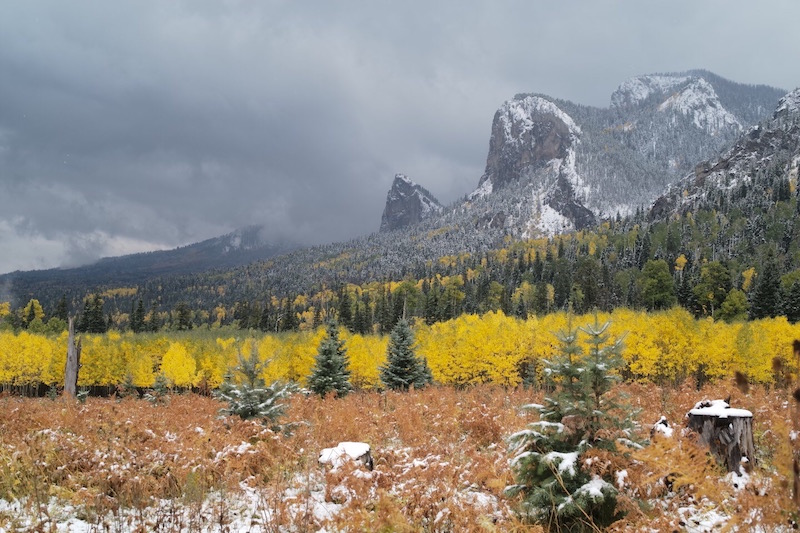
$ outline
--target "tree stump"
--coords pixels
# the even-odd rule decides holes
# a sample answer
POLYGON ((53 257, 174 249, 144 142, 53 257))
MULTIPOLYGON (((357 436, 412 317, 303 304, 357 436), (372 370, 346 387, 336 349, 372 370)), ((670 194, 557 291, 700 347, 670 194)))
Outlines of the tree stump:
POLYGON ((689 428, 697 432, 719 462, 725 465, 728 471, 738 471, 740 466, 744 466, 749 472, 753 461, 755 453, 752 426, 753 414, 748 410, 731 408, 727 402, 722 400, 701 401, 688 413, 689 421, 689 428))

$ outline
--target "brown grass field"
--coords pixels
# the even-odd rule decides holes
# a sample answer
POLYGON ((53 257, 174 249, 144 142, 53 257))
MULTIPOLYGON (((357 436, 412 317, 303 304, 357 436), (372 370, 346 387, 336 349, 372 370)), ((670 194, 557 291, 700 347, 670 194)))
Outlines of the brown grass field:
MULTIPOLYGON (((0 397, 0 531, 542 531, 539 526, 528 525, 515 514, 515 502, 504 497, 502 489, 513 482, 505 438, 534 419, 519 407, 544 398, 541 392, 485 386, 465 388, 437 387, 406 393, 354 393, 342 399, 294 396, 285 419, 296 424, 290 435, 276 434, 258 422, 219 417, 220 402, 194 394, 172 394, 164 404, 153 405, 141 399, 89 398, 84 402, 10 397, 0 397), (316 462, 319 451, 343 441, 369 442, 376 466, 372 472, 355 463, 333 470, 316 462)), ((620 501, 629 514, 611 528, 616 531, 772 531, 791 528, 789 391, 752 388, 744 395, 730 380, 697 391, 690 383, 676 389, 629 383, 621 387, 638 413, 644 438, 662 414, 676 427, 672 438, 654 438, 646 448, 618 456, 595 454, 590 467, 601 475, 626 470, 620 501), (753 411, 757 458, 745 488, 738 487, 712 462, 685 427, 685 413, 699 400, 732 395, 731 405, 753 411)))

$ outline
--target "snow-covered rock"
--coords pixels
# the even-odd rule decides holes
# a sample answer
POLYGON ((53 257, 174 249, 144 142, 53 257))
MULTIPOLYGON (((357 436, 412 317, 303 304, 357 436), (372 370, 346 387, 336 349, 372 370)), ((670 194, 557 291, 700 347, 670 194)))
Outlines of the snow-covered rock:
POLYGON ((672 438, 674 430, 670 426, 668 421, 665 416, 661 416, 659 420, 653 427, 651 431, 651 438, 657 434, 668 438, 672 438))
POLYGON ((373 467, 373 461, 369 444, 361 442, 340 442, 336 447, 323 449, 319 454, 318 461, 321 464, 330 464, 334 469, 338 468, 350 460, 354 460, 362 462, 371 471, 373 467))

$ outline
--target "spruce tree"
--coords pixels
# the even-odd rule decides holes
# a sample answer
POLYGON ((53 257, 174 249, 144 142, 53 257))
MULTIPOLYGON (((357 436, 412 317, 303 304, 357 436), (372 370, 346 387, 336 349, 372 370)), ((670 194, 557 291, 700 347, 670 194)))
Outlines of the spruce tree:
POLYGON ((325 338, 321 341, 313 370, 308 380, 308 387, 315 393, 324 396, 334 390, 338 396, 344 396, 353 389, 349 381, 350 375, 344 342, 339 337, 339 331, 336 322, 332 321, 328 324, 325 338))
POLYGON ((213 395, 218 399, 227 403, 228 407, 221 409, 222 414, 239 416, 243 419, 260 418, 265 424, 270 422, 272 429, 280 429, 277 420, 284 415, 286 407, 283 400, 291 395, 295 389, 294 385, 277 382, 267 386, 262 376, 266 362, 261 362, 255 343, 248 358, 239 351, 238 356, 238 365, 226 376, 224 381, 213 395))
POLYGON ((789 322, 793 324, 800 321, 800 281, 794 281, 782 299, 783 303, 783 312, 786 316, 789 322))
POLYGON ((510 446, 517 454, 512 462, 517 483, 507 488, 507 494, 523 496, 521 513, 532 521, 547 525, 554 531, 595 531, 619 519, 616 504, 618 493, 613 484, 613 471, 601 477, 589 472, 582 457, 594 447, 617 454, 617 442, 632 443, 633 422, 630 410, 616 403, 610 393, 618 375, 613 372, 622 366, 621 340, 612 340, 608 334, 609 323, 600 325, 595 318, 595 323, 580 329, 573 329, 570 322, 566 331, 556 334, 562 346, 560 352, 553 360, 545 361, 544 378, 555 392, 541 405, 525 406, 539 411, 540 419, 509 438, 510 446), (578 341, 579 330, 587 335, 588 353, 584 352, 578 341))
POLYGON ((63 294, 57 305, 56 310, 53 316, 66 322, 68 321, 68 305, 66 297, 66 294, 63 294))
POLYGON ((407 391, 413 384, 413 388, 422 388, 432 382, 432 375, 425 359, 415 355, 413 347, 414 339, 409 323, 405 319, 401 319, 391 332, 389 344, 387 350, 387 363, 380 370, 381 380, 388 389, 407 391))
POLYGON ((144 307, 142 299, 139 299, 137 304, 134 310, 131 315, 131 330, 135 333, 139 333, 145 330, 145 314, 144 307))
POLYGON ((338 319, 341 324, 348 329, 352 329, 353 324, 352 303, 351 299, 346 287, 341 289, 339 296, 338 315, 338 319))
POLYGON ((176 320, 176 327, 178 331, 192 330, 193 326, 192 317, 192 312, 189 306, 186 302, 181 301, 176 306, 174 313, 176 320))
POLYGON ((749 317, 752 320, 776 316, 781 308, 780 303, 780 277, 776 260, 773 252, 770 250, 763 264, 762 270, 756 279, 756 281, 751 298, 749 317))

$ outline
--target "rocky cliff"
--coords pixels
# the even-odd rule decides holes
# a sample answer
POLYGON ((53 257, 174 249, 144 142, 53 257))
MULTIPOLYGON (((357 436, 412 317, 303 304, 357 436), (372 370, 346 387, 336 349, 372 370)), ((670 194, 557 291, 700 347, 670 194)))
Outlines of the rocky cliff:
POLYGON ((440 214, 443 208, 436 198, 424 188, 414 182, 403 174, 396 174, 392 185, 388 193, 380 227, 381 232, 396 230, 415 224, 433 215, 440 214))

